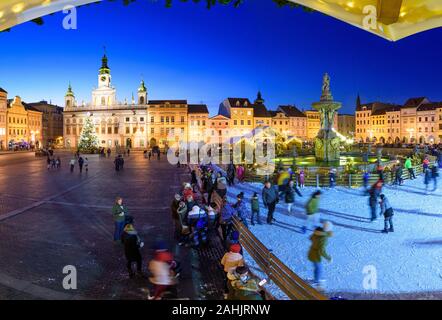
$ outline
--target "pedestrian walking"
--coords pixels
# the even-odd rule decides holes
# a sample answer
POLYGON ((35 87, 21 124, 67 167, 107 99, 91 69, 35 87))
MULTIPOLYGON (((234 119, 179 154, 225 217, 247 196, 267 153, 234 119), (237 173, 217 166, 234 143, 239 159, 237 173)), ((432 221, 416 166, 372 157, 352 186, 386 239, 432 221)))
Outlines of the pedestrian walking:
POLYGON ((287 205, 288 214, 289 213, 291 213, 292 209, 293 204, 294 206, 295 199, 295 195, 298 194, 301 198, 302 196, 302 195, 298 188, 296 186, 294 182, 294 180, 290 180, 286 189, 285 197, 285 201, 287 205))
POLYGON ((307 215, 304 226, 302 227, 302 231, 305 235, 307 228, 314 230, 314 228, 320 225, 319 201, 319 200, 322 193, 319 189, 312 194, 312 195, 306 204, 306 215, 307 215))
POLYGON ((220 218, 220 223, 222 234, 224 245, 226 244, 228 237, 229 237, 233 227, 233 218, 235 215, 235 210, 231 204, 227 201, 226 197, 224 197, 223 201, 223 205, 221 209, 220 218))
POLYGON ((80 173, 82 173, 84 163, 84 159, 80 156, 78 160, 79 168, 80 173))
POLYGON ((85 157, 84 162, 85 171, 88 172, 88 162, 89 162, 87 157, 85 157))
POLYGON ((133 278, 135 274, 133 271, 132 266, 133 263, 136 263, 136 269, 138 274, 142 276, 142 258, 140 252, 140 248, 144 247, 144 244, 138 234, 134 227, 133 223, 130 223, 125 226, 121 239, 124 246, 124 251, 127 263, 126 265, 130 278, 133 278))
POLYGON ((75 163, 76 162, 75 158, 72 158, 70 161, 70 172, 72 173, 74 171, 75 163))
POLYGON ((228 186, 230 186, 234 185, 235 174, 236 168, 232 161, 228 166, 227 169, 227 178, 228 186))
POLYGON ((241 246, 238 244, 234 244, 229 248, 229 252, 225 253, 220 262, 223 267, 223 269, 225 273, 224 278, 225 288, 225 297, 227 297, 228 291, 228 275, 229 273, 233 273, 238 266, 244 266, 244 259, 242 255, 240 254, 241 246))
POLYGON ((161 300, 163 295, 168 288, 176 284, 176 277, 174 277, 173 266, 176 262, 175 262, 172 254, 166 249, 156 249, 153 260, 150 261, 149 266, 149 270, 153 276, 148 279, 154 286, 153 295, 149 295, 148 298, 150 300, 161 300))
POLYGON ((318 227, 315 229, 313 234, 310 238, 311 242, 312 242, 308 253, 308 258, 313 264, 314 274, 313 285, 318 288, 323 288, 325 281, 323 277, 323 259, 325 259, 329 262, 332 262, 332 258, 327 252, 328 239, 332 236, 332 223, 327 221, 323 223, 322 227, 318 227))
POLYGON ((117 197, 114 204, 112 208, 112 213, 114 220, 114 242, 119 243, 121 242, 121 237, 124 229, 126 216, 128 216, 128 212, 126 207, 123 204, 123 200, 121 197, 117 197))
POLYGON ((252 210, 251 217, 251 224, 254 225, 255 225, 255 217, 256 215, 258 225, 261 225, 260 213, 259 200, 257 192, 254 192, 254 193, 251 199, 251 212, 252 210))
POLYGON ((384 228, 382 231, 383 233, 394 232, 393 223, 393 215, 394 215, 392 206, 391 206, 389 201, 387 197, 383 194, 381 194, 380 197, 380 201, 379 201, 381 209, 381 214, 385 215, 384 216, 384 228))
POLYGON ((273 216, 276 206, 279 201, 279 196, 278 191, 274 185, 273 187, 270 181, 266 181, 264 187, 262 191, 262 198, 264 205, 268 210, 267 218, 267 222, 268 224, 272 224, 274 219, 273 216))

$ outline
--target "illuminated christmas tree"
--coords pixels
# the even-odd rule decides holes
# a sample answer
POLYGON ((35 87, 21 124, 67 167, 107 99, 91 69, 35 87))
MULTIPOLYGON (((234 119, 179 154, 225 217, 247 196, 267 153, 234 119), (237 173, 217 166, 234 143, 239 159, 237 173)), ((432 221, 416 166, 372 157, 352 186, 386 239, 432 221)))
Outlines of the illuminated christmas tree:
POLYGON ((98 138, 96 134, 94 125, 92 119, 89 117, 87 117, 84 124, 79 140, 78 148, 80 152, 87 153, 94 153, 98 148, 99 143, 98 138))

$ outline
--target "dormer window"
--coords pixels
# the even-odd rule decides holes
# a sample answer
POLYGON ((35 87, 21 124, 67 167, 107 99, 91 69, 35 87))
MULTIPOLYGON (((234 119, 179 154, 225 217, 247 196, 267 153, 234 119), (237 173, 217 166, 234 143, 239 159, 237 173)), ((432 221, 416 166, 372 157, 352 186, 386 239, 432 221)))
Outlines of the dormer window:
POLYGON ((247 101, 245 101, 244 106, 247 107, 248 105, 247 101))
POLYGON ((236 102, 236 107, 240 107, 240 102, 238 99, 236 102))

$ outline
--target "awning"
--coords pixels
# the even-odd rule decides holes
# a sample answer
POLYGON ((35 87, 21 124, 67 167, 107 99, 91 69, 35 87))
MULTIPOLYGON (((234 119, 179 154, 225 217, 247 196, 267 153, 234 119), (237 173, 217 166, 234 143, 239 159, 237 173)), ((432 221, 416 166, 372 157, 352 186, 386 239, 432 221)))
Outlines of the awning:
POLYGON ((442 0, 289 0, 289 1, 300 4, 336 18, 392 41, 398 40, 417 33, 442 26, 442 0))
MULTIPOLYGON (((336 18, 390 40, 395 41, 423 31, 442 26, 442 0, 436 0, 289 0, 336 18)), ((0 0, 0 31, 10 28, 18 24, 38 18, 54 12, 61 11, 70 5, 78 6, 94 2, 98 2, 102 0, 0 0)))
POLYGON ((56 12, 62 11, 70 6, 78 6, 94 2, 99 2, 102 0, 0 0, 0 31, 7 29, 19 24, 56 12))

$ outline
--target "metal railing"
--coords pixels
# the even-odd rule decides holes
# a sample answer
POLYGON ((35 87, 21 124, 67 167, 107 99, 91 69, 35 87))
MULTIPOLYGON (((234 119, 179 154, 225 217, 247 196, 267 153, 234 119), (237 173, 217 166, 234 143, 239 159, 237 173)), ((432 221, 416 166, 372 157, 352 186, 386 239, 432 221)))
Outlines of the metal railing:
POLYGON ((233 219, 234 227, 240 232, 240 243, 249 254, 268 277, 269 280, 274 282, 291 300, 328 300, 328 298, 316 290, 297 275, 279 259, 266 247, 236 218, 233 219))

